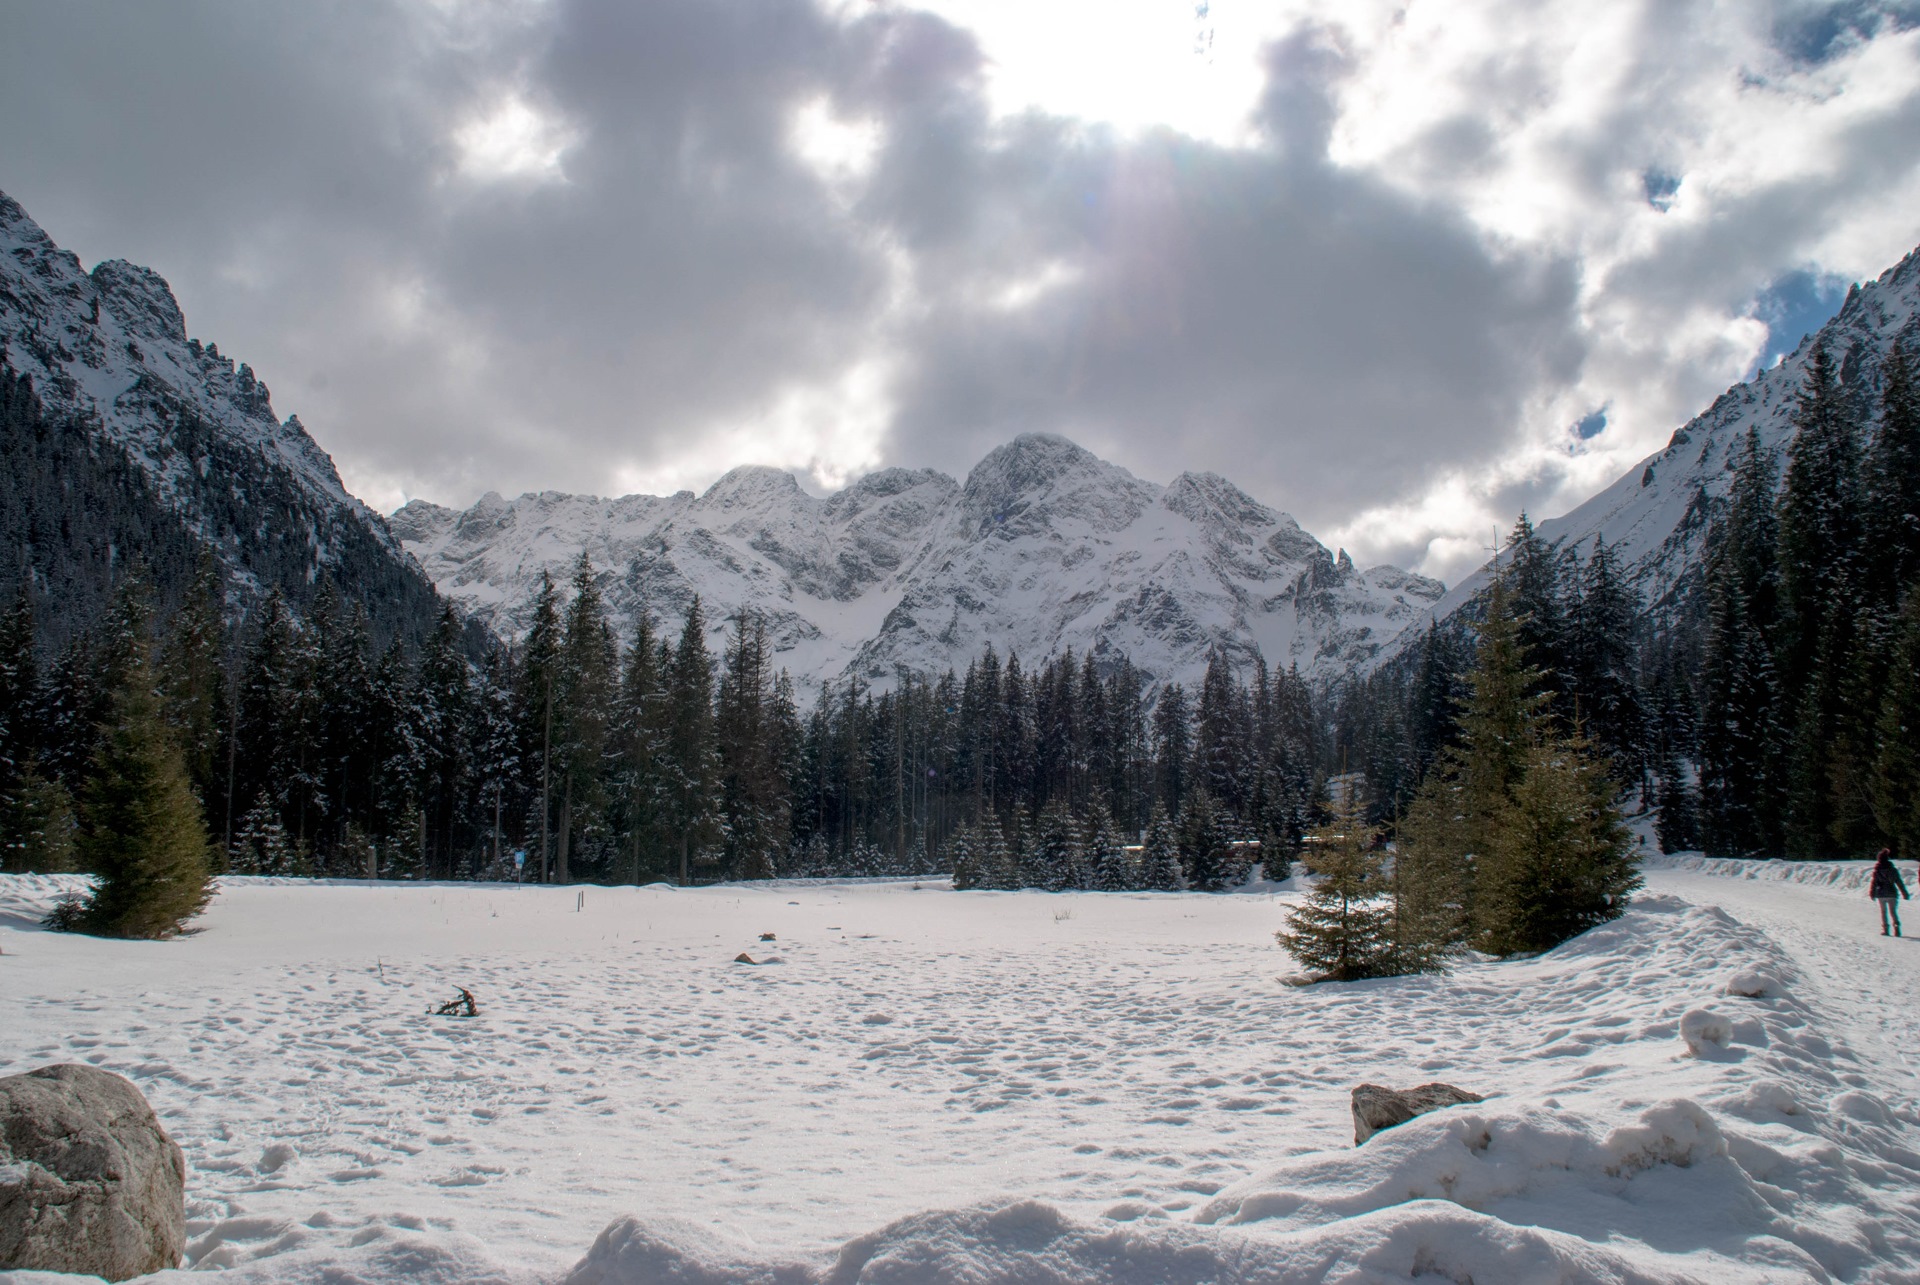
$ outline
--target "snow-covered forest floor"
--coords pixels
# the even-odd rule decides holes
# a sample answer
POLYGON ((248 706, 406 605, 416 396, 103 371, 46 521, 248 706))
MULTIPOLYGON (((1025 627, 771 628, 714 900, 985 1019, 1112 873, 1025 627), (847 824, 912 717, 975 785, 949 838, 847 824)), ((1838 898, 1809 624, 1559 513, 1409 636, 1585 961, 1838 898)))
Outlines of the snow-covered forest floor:
POLYGON ((1920 940, 1883 941, 1864 893, 1843 884, 1736 878, 1667 860, 1628 917, 1534 961, 1466 964, 1450 976, 1296 988, 1272 935, 1293 895, 953 893, 937 880, 628 889, 326 883, 230 878, 194 936, 160 945, 59 936, 34 926, 72 878, 0 875, 0 1074, 81 1059, 130 1077, 187 1153, 191 1266, 229 1268, 228 1280, 700 1282, 1409 1280, 1904 1280, 1920 1260, 1920 940), (1406 1087, 1433 1079, 1489 1095, 1353 1145, 1347 1091, 1362 1080, 1406 1087), (426 1017, 458 985, 475 993, 479 1018, 426 1017))

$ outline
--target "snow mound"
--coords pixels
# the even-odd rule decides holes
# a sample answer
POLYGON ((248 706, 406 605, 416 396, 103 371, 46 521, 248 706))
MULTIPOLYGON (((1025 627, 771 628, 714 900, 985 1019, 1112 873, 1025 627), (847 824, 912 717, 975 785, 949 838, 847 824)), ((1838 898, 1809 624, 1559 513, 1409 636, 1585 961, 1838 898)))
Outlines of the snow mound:
POLYGON ((1732 1023, 1725 1015, 1708 1009, 1693 1009, 1683 1015, 1680 1022, 1680 1034, 1690 1054, 1696 1057, 1714 1056, 1727 1050, 1733 1039, 1732 1023))
POLYGON ((1680 871, 1747 880, 1787 882, 1838 893, 1864 895, 1868 887, 1872 866, 1872 861, 1790 861, 1775 859, 1713 858, 1697 853, 1679 853, 1660 856, 1650 855, 1642 859, 1642 866, 1651 869, 1680 871))
POLYGON ((1141 1224, 1080 1219, 1043 1200, 1014 1200, 914 1215, 847 1243, 831 1260, 813 1265, 753 1259, 738 1249, 715 1248, 711 1236, 650 1227, 635 1218, 623 1218, 608 1228, 562 1285, 1011 1285, 1233 1285, 1308 1280, 1336 1285, 1452 1280, 1676 1285, 1693 1277, 1549 1230, 1512 1226, 1455 1204, 1424 1200, 1283 1239, 1159 1222, 1141 1224))

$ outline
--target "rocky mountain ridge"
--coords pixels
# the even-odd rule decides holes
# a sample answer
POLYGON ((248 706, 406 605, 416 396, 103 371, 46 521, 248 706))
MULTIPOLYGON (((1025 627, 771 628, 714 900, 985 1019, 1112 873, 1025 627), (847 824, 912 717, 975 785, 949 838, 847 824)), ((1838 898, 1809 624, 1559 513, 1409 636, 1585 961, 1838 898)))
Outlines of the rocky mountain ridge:
MULTIPOLYGON (((0 192, 0 368, 31 387, 38 432, 73 434, 88 459, 118 451, 132 470, 119 485, 141 487, 146 520, 213 554, 226 570, 230 593, 240 605, 277 586, 299 608, 326 577, 369 608, 377 635, 419 634, 434 610, 434 589, 379 515, 345 490, 330 458, 294 417, 277 418, 267 388, 248 366, 189 336, 184 316, 165 279, 149 269, 120 260, 104 261, 87 273, 74 254, 59 247, 13 199, 0 192)), ((30 575, 41 608, 57 621, 80 613, 79 599, 100 599, 122 551, 104 547, 87 511, 64 512, 73 501, 73 476, 13 476, 0 481, 17 559, 0 569, 0 587, 10 596, 17 579, 30 575)), ((80 457, 71 451, 42 456, 71 462, 80 457)))
MULTIPOLYGON (((1686 611, 1690 595, 1702 585, 1708 529, 1726 507, 1735 460, 1750 427, 1783 469, 1796 399, 1815 349, 1826 345, 1864 424, 1877 417, 1883 362, 1899 340, 1920 356, 1920 248, 1872 281, 1852 287, 1838 313, 1779 363, 1730 388, 1701 413, 1675 431, 1667 445, 1627 471, 1610 486, 1565 515, 1538 523, 1539 535, 1588 555, 1597 537, 1613 548, 1652 612, 1686 611)), ((1444 620, 1471 602, 1487 583, 1489 566, 1463 579, 1435 605, 1435 615, 1444 620)), ((1374 655, 1373 663, 1385 662, 1419 636, 1417 627, 1374 655)))
POLYGON ((765 614, 784 666, 804 692, 850 677, 886 687, 902 669, 923 674, 963 668, 989 643, 1030 663, 1067 649, 1108 661, 1126 655, 1155 682, 1193 680, 1215 646, 1243 664, 1262 654, 1271 665, 1331 676, 1365 659, 1442 595, 1440 583, 1387 566, 1364 571, 1215 474, 1184 474, 1164 486, 1140 479, 1063 438, 1027 433, 989 453, 962 482, 930 470, 886 469, 823 498, 811 496, 785 471, 751 466, 731 470, 704 493, 603 499, 546 492, 507 500, 491 492, 463 512, 415 500, 391 516, 392 527, 445 593, 505 636, 517 635, 542 571, 563 580, 582 549, 591 557, 616 612, 646 611, 674 624, 698 593, 718 634, 742 607, 765 614))

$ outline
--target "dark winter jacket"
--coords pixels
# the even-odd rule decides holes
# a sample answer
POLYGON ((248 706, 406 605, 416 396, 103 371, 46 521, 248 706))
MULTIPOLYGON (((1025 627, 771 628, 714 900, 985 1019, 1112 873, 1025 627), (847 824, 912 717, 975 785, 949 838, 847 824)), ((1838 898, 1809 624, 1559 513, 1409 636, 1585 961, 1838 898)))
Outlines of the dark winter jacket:
POLYGON ((1891 861, 1886 859, 1877 861, 1872 871, 1869 893, 1871 899, 1890 899, 1896 896, 1909 897, 1908 890, 1891 861))

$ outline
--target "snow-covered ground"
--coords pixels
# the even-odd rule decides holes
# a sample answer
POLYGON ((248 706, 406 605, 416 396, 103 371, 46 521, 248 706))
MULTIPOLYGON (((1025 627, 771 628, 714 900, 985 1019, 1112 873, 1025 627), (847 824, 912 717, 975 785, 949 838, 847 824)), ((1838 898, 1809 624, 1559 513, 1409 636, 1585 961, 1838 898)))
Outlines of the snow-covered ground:
POLYGON ((1629 917, 1532 962, 1467 964, 1450 976, 1292 989, 1273 937, 1291 892, 1200 895, 953 893, 938 881, 786 884, 694 890, 335 884, 229 879, 197 935, 165 944, 106 942, 39 932, 34 923, 71 879, 0 875, 0 1074, 82 1059, 130 1076, 188 1154, 191 1263, 241 1281, 733 1282, 1446 1280, 1466 1281, 1911 1280, 1920 1260, 1920 1066, 1914 1059, 1920 942, 1883 940, 1859 890, 1720 875, 1666 861, 1629 917), (1487 1103, 1431 1114, 1353 1148, 1347 1091, 1362 1080, 1404 1086, 1438 1079, 1489 1095, 1487 1103), (478 997, 478 1019, 426 1017, 458 984, 478 997))

